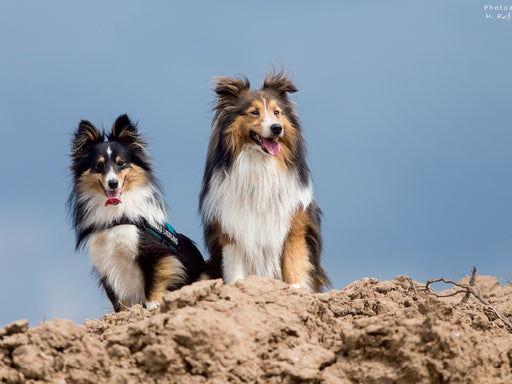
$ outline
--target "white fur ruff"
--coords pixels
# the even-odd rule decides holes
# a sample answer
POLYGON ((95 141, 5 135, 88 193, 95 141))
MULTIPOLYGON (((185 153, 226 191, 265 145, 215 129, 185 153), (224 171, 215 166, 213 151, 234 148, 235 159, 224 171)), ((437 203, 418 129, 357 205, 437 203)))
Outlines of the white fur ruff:
POLYGON ((166 211, 164 206, 161 202, 160 192, 154 186, 149 185, 142 188, 138 188, 132 191, 123 192, 122 197, 123 204, 105 206, 106 197, 101 194, 87 195, 77 196, 80 202, 85 202, 84 213, 84 218, 80 225, 80 229, 102 225, 107 225, 124 216, 133 219, 143 217, 154 223, 166 222, 166 211))
POLYGON ((257 275, 271 278, 282 279, 281 259, 284 242, 289 231, 293 213, 300 209, 306 209, 311 203, 313 198, 311 182, 304 186, 300 184, 297 172, 280 168, 274 157, 264 154, 258 146, 247 146, 238 157, 229 173, 218 171, 213 174, 209 190, 202 204, 202 216, 205 223, 220 223, 223 232, 234 242, 223 249, 223 273, 225 282, 229 283, 250 275, 257 275))

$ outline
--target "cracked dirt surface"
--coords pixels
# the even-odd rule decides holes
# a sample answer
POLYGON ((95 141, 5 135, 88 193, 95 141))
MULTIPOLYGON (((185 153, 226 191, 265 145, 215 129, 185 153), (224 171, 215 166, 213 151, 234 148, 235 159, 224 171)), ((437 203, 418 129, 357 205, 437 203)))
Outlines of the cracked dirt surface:
MULTIPOLYGON (((30 328, 27 321, 19 320, 0 329, 0 382, 5 383, 305 383, 456 383, 495 384, 512 382, 512 335, 494 313, 472 297, 467 303, 459 304, 463 295, 439 299, 421 289, 422 285, 400 275, 394 281, 380 281, 366 277, 342 289, 316 294, 294 289, 280 281, 251 277, 226 286, 219 280, 202 281, 167 294, 160 308, 151 313, 138 305, 125 312, 109 314, 97 320, 88 320, 80 326, 68 320, 54 319, 30 328)), ((512 317, 512 286, 501 287, 495 277, 477 276, 475 288, 506 317, 512 317)))

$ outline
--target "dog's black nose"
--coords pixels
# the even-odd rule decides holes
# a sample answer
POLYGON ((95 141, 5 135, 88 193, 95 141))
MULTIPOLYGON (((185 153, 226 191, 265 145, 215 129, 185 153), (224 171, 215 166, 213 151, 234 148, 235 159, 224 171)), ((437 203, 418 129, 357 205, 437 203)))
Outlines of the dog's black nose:
POLYGON ((276 135, 282 134, 281 133, 283 129, 281 124, 276 123, 271 125, 270 130, 276 135))
POLYGON ((117 180, 109 180, 108 182, 108 186, 112 189, 117 189, 119 185, 117 180))

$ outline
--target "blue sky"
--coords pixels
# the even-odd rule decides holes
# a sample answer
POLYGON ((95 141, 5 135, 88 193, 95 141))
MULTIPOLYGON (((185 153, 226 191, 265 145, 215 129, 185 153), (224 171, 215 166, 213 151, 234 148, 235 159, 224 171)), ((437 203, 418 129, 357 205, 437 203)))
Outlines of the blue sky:
POLYGON ((288 69, 300 92, 293 95, 304 130, 317 201, 323 212, 324 264, 336 290, 364 276, 391 279, 402 273, 420 281, 442 276, 457 279, 476 266, 481 274, 512 277, 512 151, 512 100, 511 51, 512 21, 501 20, 508 12, 485 11, 485 4, 497 6, 511 3, 458 0, 426 2, 394 1, 381 2, 239 1, 202 2, 142 1, 77 2, 63 1, 3 1, 0 5, 0 128, 1 132, 0 245, 0 325, 25 317, 33 327, 43 319, 70 318, 76 322, 99 317, 112 308, 97 284, 86 252, 74 252, 74 236, 69 223, 66 201, 70 185, 68 150, 71 135, 81 118, 108 129, 119 114, 127 113, 147 136, 169 207, 171 224, 198 242, 204 251, 198 208, 198 197, 210 129, 213 77, 246 75, 256 87, 273 64, 288 69))

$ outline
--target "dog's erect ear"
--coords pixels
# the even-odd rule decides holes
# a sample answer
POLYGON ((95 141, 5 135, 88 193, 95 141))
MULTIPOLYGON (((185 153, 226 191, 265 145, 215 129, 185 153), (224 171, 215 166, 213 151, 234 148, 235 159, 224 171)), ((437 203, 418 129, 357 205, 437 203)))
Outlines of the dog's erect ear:
POLYGON ((228 78, 219 77, 217 80, 217 84, 214 89, 214 90, 218 96, 219 100, 224 101, 231 101, 237 98, 242 94, 250 89, 250 84, 249 80, 245 77, 239 78, 228 78))
POLYGON ((130 145, 142 146, 144 145, 138 132, 136 125, 132 123, 127 115, 123 114, 118 117, 115 121, 112 127, 111 132, 108 137, 108 141, 118 141, 125 144, 130 145))
POLYGON ((97 129, 92 123, 86 120, 82 120, 79 125, 72 141, 71 146, 71 150, 72 156, 76 158, 80 156, 85 152, 93 145, 104 141, 104 134, 97 129))
POLYGON ((266 77, 264 81, 261 90, 267 90, 274 91, 281 95, 286 95, 286 93, 293 93, 298 91, 298 90, 292 81, 289 79, 287 74, 285 74, 283 68, 277 74, 274 69, 272 69, 266 77))

